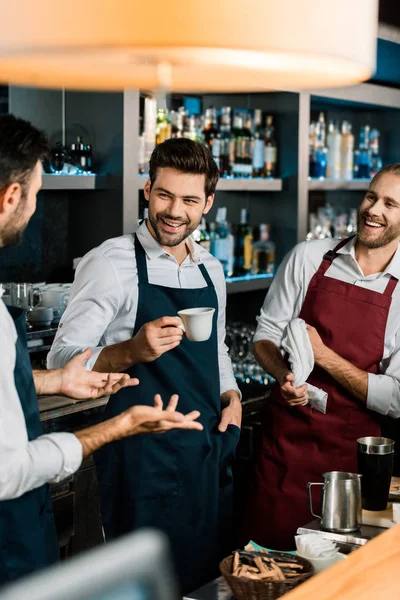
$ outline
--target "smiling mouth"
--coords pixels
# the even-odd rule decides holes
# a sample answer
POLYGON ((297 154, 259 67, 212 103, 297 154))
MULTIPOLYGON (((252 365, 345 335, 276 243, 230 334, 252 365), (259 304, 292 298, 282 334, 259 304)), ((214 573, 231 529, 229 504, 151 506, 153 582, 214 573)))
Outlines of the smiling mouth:
POLYGON ((163 225, 165 229, 169 232, 173 232, 178 231, 181 227, 185 225, 185 223, 180 221, 178 222, 160 217, 159 218, 163 225))
POLYGON ((364 223, 364 228, 368 229, 369 230, 383 228, 385 227, 385 225, 381 223, 379 223, 367 218, 368 217, 363 217, 364 223))

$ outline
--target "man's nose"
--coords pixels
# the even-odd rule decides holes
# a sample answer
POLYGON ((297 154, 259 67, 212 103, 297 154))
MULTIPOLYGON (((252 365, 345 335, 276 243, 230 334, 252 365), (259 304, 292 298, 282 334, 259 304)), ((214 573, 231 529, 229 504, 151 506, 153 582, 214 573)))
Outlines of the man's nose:
POLYGON ((174 217, 180 217, 182 214, 182 203, 180 199, 178 198, 172 198, 170 202, 169 207, 170 215, 174 217))

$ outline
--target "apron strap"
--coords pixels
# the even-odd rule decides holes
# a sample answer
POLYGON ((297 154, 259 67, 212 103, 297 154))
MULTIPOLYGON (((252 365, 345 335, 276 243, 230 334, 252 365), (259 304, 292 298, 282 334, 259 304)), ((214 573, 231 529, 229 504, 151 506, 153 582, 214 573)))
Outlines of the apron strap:
POLYGON ((206 282, 208 287, 213 288, 214 288, 214 285, 212 281, 208 272, 203 263, 200 263, 198 266, 206 282))
POLYGON ((391 276, 390 280, 388 282, 384 292, 383 295, 387 296, 392 297, 394 291, 397 285, 398 281, 397 277, 391 276))
MULTIPOLYGON (((132 234, 134 235, 134 240, 136 259, 138 274, 138 278, 141 283, 149 284, 146 256, 145 251, 136 234, 132 234)), ((212 281, 208 272, 203 263, 198 265, 198 266, 207 284, 207 287, 214 289, 214 285, 212 281)))
POLYGON ((139 282, 143 283, 148 284, 148 274, 146 258, 146 254, 142 245, 139 240, 137 235, 133 233, 134 237, 134 241, 136 260, 138 274, 138 278, 139 282))
POLYGON ((331 265, 333 261, 337 256, 339 250, 356 236, 351 236, 350 238, 346 238, 340 241, 334 249, 328 251, 324 254, 323 259, 316 274, 318 276, 324 276, 326 272, 331 265))

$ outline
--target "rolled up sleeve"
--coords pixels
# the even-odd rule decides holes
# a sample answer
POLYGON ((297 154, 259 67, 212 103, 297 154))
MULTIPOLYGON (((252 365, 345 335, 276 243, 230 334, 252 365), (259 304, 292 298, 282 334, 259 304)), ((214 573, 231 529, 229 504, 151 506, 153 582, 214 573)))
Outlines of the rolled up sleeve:
POLYGON ((69 433, 56 433, 42 436, 17 448, 5 450, 2 454, 2 459, 0 469, 0 501, 19 497, 30 490, 37 488, 48 482, 58 482, 75 473, 80 467, 82 460, 82 446, 77 437, 69 433))
POLYGON ((89 253, 80 263, 77 270, 76 277, 71 289, 71 294, 68 306, 62 318, 51 349, 47 357, 47 367, 51 369, 64 367, 74 356, 81 353, 88 348, 92 348, 92 355, 86 362, 85 366, 89 371, 93 368, 100 353, 106 344, 103 337, 108 326, 118 313, 121 291, 120 283, 109 260, 103 255, 89 253))
POLYGON ((241 400, 242 395, 238 387, 234 374, 231 360, 229 354, 229 350, 225 342, 226 332, 226 284, 221 264, 219 263, 213 263, 214 278, 214 282, 218 300, 218 319, 217 324, 218 346, 218 357, 220 381, 220 393, 222 394, 227 391, 232 390, 236 390, 241 400))
POLYGON ((370 409, 383 415, 386 415, 392 418, 400 418, 400 335, 396 335, 396 351, 392 354, 383 373, 379 374, 368 374, 368 383, 367 406, 370 409))

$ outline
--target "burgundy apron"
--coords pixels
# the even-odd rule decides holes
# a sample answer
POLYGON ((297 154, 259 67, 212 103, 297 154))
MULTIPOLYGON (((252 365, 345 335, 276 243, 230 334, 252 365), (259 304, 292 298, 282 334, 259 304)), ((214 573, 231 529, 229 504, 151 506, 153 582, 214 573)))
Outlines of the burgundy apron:
MULTIPOLYGON (((310 522, 313 518, 309 513, 307 499, 307 482, 322 482, 322 473, 335 470, 357 472, 357 437, 380 435, 380 415, 366 408, 365 403, 357 399, 320 367, 316 366, 307 381, 328 393, 327 410, 325 415, 307 406, 303 407, 290 407, 283 401, 279 386, 275 386, 265 412, 262 429, 262 439, 256 456, 255 475, 249 490, 249 504, 246 511, 242 542, 246 543, 249 539, 273 549, 292 549, 297 528, 310 522)), ((398 280, 392 276, 383 294, 325 276, 324 275, 337 256, 337 251, 350 240, 343 240, 333 250, 326 253, 317 271, 311 280, 299 317, 317 330, 325 345, 362 370, 374 374, 379 373, 379 364, 383 357, 385 332, 392 295, 398 280)))

